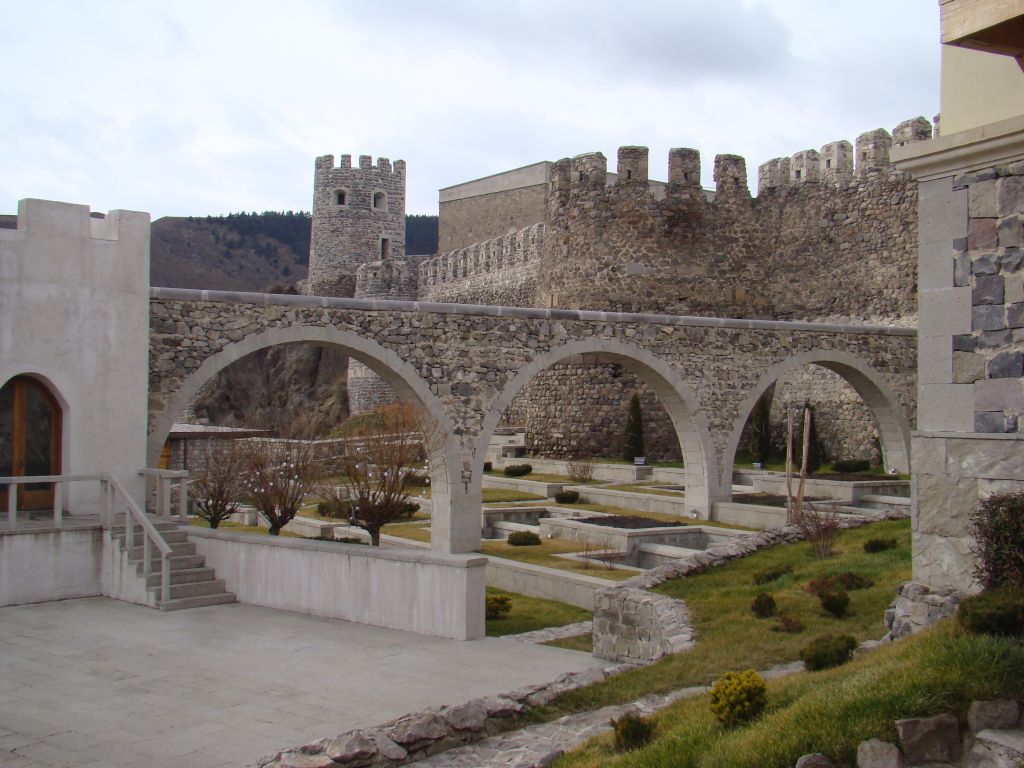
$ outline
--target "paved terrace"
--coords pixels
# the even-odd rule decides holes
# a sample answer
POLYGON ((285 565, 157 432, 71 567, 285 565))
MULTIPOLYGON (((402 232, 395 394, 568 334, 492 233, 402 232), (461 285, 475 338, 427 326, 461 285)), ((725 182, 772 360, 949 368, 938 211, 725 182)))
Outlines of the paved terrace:
POLYGON ((431 705, 454 704, 540 682, 599 663, 587 654, 496 638, 470 642, 453 641, 245 605, 214 606, 167 614, 102 597, 0 608, 0 764, 8 768, 71 766, 78 768, 220 768, 249 765, 268 752, 384 721, 431 705))

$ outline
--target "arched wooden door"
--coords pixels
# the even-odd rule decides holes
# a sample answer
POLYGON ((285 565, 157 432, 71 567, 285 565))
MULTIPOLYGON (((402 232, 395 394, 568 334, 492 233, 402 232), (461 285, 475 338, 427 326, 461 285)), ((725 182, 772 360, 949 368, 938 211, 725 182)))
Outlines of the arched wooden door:
MULTIPOLYGON (((7 382, 0 390, 0 476, 34 476, 61 474, 61 409, 56 400, 41 382, 26 376, 18 376, 7 382)), ((53 507, 53 485, 46 483, 20 485, 18 492, 18 509, 48 509, 53 507)), ((6 509, 8 497, 7 486, 1 486, 0 491, 0 510, 6 509)))

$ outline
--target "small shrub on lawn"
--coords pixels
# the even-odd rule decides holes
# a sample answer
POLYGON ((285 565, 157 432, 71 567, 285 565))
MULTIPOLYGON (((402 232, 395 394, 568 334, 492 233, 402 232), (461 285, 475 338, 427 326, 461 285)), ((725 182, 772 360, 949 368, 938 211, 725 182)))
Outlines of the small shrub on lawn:
POLYGON ((761 714, 765 708, 767 692, 763 678, 755 670, 747 670, 743 672, 728 672, 715 682, 710 693, 712 712, 719 721, 729 727, 748 722, 761 714))
POLYGON ((754 585, 761 585, 769 583, 792 571, 792 566, 786 565, 775 567, 753 573, 753 581, 754 585))
POLYGON ((555 501, 562 504, 570 504, 578 502, 580 497, 579 491, 571 490, 564 490, 555 494, 555 501))
POLYGON ((971 516, 971 532, 975 541, 973 548, 978 560, 975 573, 984 588, 989 590, 1004 586, 1013 586, 1024 590, 1024 491, 1013 493, 1006 492, 993 494, 980 502, 977 509, 971 516))
POLYGON ((644 746, 652 740, 653 734, 653 727, 651 723, 635 714, 627 712, 619 718, 610 721, 614 734, 615 747, 617 751, 622 752, 634 750, 644 746))
POLYGON ((863 544, 863 549, 865 553, 871 554, 894 549, 899 545, 896 539, 870 539, 863 544))
POLYGON ((334 540, 340 543, 364 545, 368 545, 368 542, 360 538, 356 537, 345 536, 334 540))
POLYGON ((779 624, 772 628, 775 631, 788 634, 796 634, 802 632, 805 628, 803 622, 798 618, 785 613, 778 615, 779 620, 779 624))
POLYGON ((962 627, 973 634, 983 634, 1009 636, 1017 636, 1024 635, 1024 591, 1011 587, 1004 587, 965 598, 958 608, 958 621, 962 627))
POLYGON ((502 618, 510 613, 512 606, 512 598, 506 595, 487 595, 485 599, 485 617, 488 621, 502 618))
POLYGON ((828 591, 824 592, 818 596, 819 602, 822 608, 836 618, 842 618, 846 615, 849 604, 849 596, 845 590, 840 589, 833 591, 828 591))
POLYGON ((823 635, 815 639, 801 651, 800 656, 808 670, 813 671, 835 667, 845 663, 851 659, 853 652, 857 646, 857 641, 851 635, 823 635))
POLYGON ((764 593, 758 593, 752 601, 750 609, 756 617, 761 619, 770 617, 775 615, 777 608, 775 600, 770 594, 764 593))
POLYGON ((504 475, 510 477, 519 477, 527 475, 532 472, 532 465, 528 464, 513 464, 505 467, 503 471, 504 475))
POLYGON ((317 504, 316 511, 319 516, 337 519, 348 519, 351 513, 351 505, 348 501, 337 500, 333 501, 322 501, 317 504))
POLYGON ((486 472, 491 472, 493 469, 493 465, 491 461, 485 461, 483 467, 483 471, 486 472))
POLYGON ((820 597, 823 593, 842 591, 852 591, 869 588, 874 585, 872 581, 861 575, 853 572, 848 571, 838 575, 825 575, 814 578, 806 585, 805 590, 811 594, 820 597))
POLYGON ((870 469, 870 460, 848 460, 839 460, 832 463, 832 470, 839 473, 853 473, 862 472, 870 469))
POLYGON ((541 544, 540 536, 536 533, 531 531, 515 531, 510 533, 507 539, 507 543, 511 546, 532 546, 541 544))

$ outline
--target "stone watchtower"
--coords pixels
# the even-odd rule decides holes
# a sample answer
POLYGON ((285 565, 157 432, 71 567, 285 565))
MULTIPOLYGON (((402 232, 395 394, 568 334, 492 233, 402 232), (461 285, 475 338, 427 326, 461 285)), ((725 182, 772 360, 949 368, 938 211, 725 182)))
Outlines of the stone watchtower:
POLYGON ((332 154, 316 158, 315 167, 312 227, 307 294, 348 298, 354 295, 357 267, 370 262, 405 257, 405 190, 406 172, 405 161, 399 160, 393 164, 383 156, 373 165, 371 156, 360 156, 357 169, 352 167, 351 155, 342 155, 337 167, 332 154))

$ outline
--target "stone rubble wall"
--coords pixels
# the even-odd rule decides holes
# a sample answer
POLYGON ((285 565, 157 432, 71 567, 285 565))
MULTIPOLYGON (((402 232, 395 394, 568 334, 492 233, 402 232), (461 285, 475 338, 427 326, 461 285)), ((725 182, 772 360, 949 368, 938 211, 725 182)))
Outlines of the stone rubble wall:
POLYGON ((960 592, 951 588, 932 588, 927 585, 910 581, 900 585, 896 597, 885 613, 885 623, 889 630, 887 639, 895 640, 925 629, 942 619, 955 616, 964 595, 960 592))
POLYGON ((445 253, 424 261, 420 266, 419 287, 419 299, 423 301, 510 306, 536 306, 537 266, 544 239, 544 224, 538 223, 494 239, 445 253))

